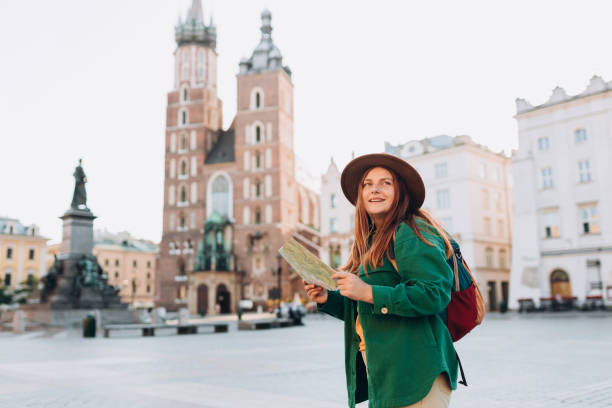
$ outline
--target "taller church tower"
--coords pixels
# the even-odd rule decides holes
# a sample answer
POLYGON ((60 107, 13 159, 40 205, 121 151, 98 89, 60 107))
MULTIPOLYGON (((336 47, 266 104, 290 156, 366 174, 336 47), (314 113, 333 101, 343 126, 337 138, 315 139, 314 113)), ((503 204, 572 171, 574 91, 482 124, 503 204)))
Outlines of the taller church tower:
POLYGON ((205 192, 203 188, 202 169, 206 156, 218 139, 222 125, 222 104, 217 95, 217 77, 216 27, 210 18, 209 24, 205 23, 200 0, 193 0, 185 20, 179 20, 175 28, 176 49, 174 53, 174 86, 167 96, 165 147, 165 167, 163 229, 158 268, 157 305, 164 306, 170 311, 187 305, 187 273, 193 266, 197 240, 201 238, 200 230, 206 215, 204 206, 205 192))

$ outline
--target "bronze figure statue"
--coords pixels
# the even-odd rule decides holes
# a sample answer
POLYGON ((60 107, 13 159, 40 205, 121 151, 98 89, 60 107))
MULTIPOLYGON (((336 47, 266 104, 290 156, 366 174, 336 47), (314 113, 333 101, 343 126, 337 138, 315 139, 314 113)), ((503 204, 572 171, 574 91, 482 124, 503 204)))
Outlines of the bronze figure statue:
POLYGON ((79 159, 79 163, 74 172, 73 175, 75 179, 75 187, 71 204, 71 208, 76 209, 80 209, 87 208, 86 203, 87 199, 85 187, 87 180, 85 173, 81 165, 83 159, 79 159))

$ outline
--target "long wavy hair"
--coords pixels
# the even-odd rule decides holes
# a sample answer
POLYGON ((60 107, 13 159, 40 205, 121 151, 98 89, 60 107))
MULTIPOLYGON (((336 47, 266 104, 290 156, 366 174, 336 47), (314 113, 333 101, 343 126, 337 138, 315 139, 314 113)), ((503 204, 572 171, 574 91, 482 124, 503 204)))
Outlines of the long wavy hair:
POLYGON ((423 235, 417 224, 417 217, 427 222, 425 228, 427 232, 438 235, 443 239, 447 258, 453 252, 449 237, 440 223, 428 212, 419 208, 415 209, 411 207, 410 198, 404 183, 400 183, 396 172, 383 166, 375 166, 365 171, 359 182, 356 206, 354 228, 354 240, 348 262, 340 269, 354 273, 358 273, 362 263, 366 274, 369 267, 376 268, 382 266, 385 256, 391 258, 391 249, 390 245, 395 236, 395 232, 400 223, 404 222, 410 226, 418 237, 427 245, 434 246, 434 244, 428 241, 423 235), (374 223, 371 217, 367 214, 362 197, 363 185, 366 175, 375 167, 382 167, 389 171, 393 177, 394 196, 391 208, 386 214, 380 226, 374 230, 374 223))

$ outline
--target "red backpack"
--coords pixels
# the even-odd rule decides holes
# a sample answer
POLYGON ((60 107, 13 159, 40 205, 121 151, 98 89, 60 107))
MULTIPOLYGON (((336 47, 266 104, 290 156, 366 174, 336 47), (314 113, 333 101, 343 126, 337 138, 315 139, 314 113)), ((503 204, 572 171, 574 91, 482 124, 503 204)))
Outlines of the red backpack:
MULTIPOLYGON (((438 314, 447 326, 453 342, 458 341, 483 321, 485 310, 485 304, 481 293, 475 282, 470 270, 461 253, 460 248, 457 242, 449 236, 453 252, 446 260, 449 265, 454 272, 454 284, 451 289, 451 300, 445 309, 438 314)), ((467 382, 458 355, 457 356, 462 377, 461 384, 467 386, 467 382)), ((390 260, 397 272, 398 271, 397 264, 394 258, 394 250, 392 250, 392 258, 390 260)), ((390 247, 393 248, 393 240, 390 247)))

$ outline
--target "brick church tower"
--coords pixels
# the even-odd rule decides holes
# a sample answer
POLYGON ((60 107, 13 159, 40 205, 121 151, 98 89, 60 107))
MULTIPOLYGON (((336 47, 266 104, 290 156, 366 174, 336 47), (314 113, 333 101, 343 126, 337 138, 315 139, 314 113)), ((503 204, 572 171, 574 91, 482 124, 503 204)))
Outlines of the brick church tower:
POLYGON ((196 241, 201 238, 200 229, 205 218, 202 167, 206 155, 217 140, 222 123, 222 106, 217 94, 216 72, 217 64, 216 41, 216 28, 212 22, 205 24, 200 0, 194 0, 185 21, 180 20, 175 28, 176 49, 174 53, 174 88, 168 94, 167 105, 165 145, 165 167, 163 231, 160 251, 157 304, 172 310, 187 304, 187 272, 193 263, 196 241))
POLYGON ((296 180, 293 144, 293 86, 290 69, 283 65, 282 54, 272 41, 271 13, 265 9, 261 16, 261 38, 251 57, 240 62, 237 78, 237 112, 230 129, 221 130, 221 103, 216 96, 215 67, 215 26, 203 24, 200 1, 194 0, 186 22, 177 26, 176 74, 175 89, 169 93, 166 138, 166 174, 163 236, 160 247, 158 305, 171 310, 188 306, 190 313, 235 312, 240 298, 252 299, 257 305, 278 297, 279 265, 282 298, 289 298, 301 288, 301 280, 277 256, 278 248, 293 235, 314 252, 318 252, 318 196, 296 180))

